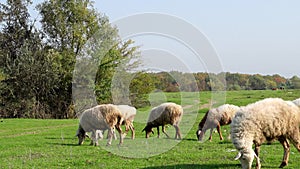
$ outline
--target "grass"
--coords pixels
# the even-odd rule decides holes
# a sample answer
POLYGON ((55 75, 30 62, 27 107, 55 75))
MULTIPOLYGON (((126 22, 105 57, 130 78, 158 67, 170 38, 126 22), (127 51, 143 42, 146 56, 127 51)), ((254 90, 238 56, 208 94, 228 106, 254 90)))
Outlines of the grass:
MULTIPOLYGON (((135 122, 136 134, 136 140, 130 140, 128 136, 124 141, 124 145, 118 146, 118 140, 113 140, 112 146, 106 147, 106 140, 99 141, 100 147, 89 146, 89 139, 82 145, 78 147, 75 135, 78 124, 78 119, 64 120, 46 120, 24 119, 1 119, 0 126, 0 168, 109 168, 135 168, 154 169, 158 168, 175 169, 234 169, 241 168, 239 161, 233 161, 236 153, 232 144, 229 140, 220 141, 217 133, 214 133, 212 143, 207 141, 202 143, 196 141, 195 133, 198 123, 211 104, 212 93, 208 92, 201 92, 199 96, 197 93, 168 93, 164 94, 165 100, 183 104, 185 108, 185 114, 180 125, 184 137, 182 141, 178 141, 171 139, 167 139, 163 134, 160 139, 156 138, 156 129, 154 135, 146 141, 145 136, 141 131, 145 125, 150 107, 139 109, 135 122)), ((287 100, 292 100, 300 96, 300 90, 286 90, 284 91, 232 91, 226 92, 226 103, 230 103, 242 106, 261 99, 269 97, 280 97, 287 100)), ((277 141, 269 145, 264 144, 261 148, 261 156, 262 168, 276 168, 280 165, 283 154, 283 148, 277 141)), ((292 145, 289 165, 285 168, 298 168, 300 165, 299 154, 292 145)), ((223 135, 226 139, 229 133, 229 126, 222 127, 223 135)), ((174 130, 171 126, 166 130, 173 138, 174 130)), ((161 96, 162 92, 157 95, 152 94, 152 101, 156 97, 161 96)), ((218 105, 218 102, 213 102, 212 104, 218 105)))

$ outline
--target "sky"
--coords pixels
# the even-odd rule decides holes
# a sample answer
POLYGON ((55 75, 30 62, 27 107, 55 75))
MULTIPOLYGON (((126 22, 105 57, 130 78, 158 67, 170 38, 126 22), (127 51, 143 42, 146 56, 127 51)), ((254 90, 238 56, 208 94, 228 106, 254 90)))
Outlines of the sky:
POLYGON ((202 1, 156 0, 147 1, 133 0, 129 1, 103 0, 98 0, 94 2, 95 8, 101 13, 106 15, 112 23, 118 25, 118 22, 125 21, 132 26, 121 26, 120 31, 121 33, 123 28, 127 31, 139 31, 134 29, 138 27, 146 31, 142 33, 137 33, 128 37, 124 37, 124 41, 129 38, 135 40, 135 44, 141 46, 140 50, 144 61, 145 68, 161 70, 173 70, 199 72, 203 72, 213 70, 214 64, 221 70, 226 72, 270 75, 277 74, 290 78, 294 75, 300 76, 300 9, 300 1, 294 0, 281 1, 277 0, 270 0, 260 1, 256 0, 246 1, 231 0, 221 1, 202 1), (137 15, 141 15, 142 20, 138 22, 128 21, 125 19, 137 15), (199 36, 195 36, 189 31, 189 28, 198 29, 199 36), (152 20, 143 16, 143 14, 159 14, 154 16, 152 20), (214 49, 214 53, 210 54, 203 52, 208 49, 214 49), (160 16, 167 19, 170 15, 171 19, 158 22, 160 16), (175 34, 163 32, 165 27, 175 34), (199 39, 199 45, 193 45, 191 41, 195 41, 199 39), (187 25, 188 28, 182 28, 181 25, 187 25), (158 27, 152 29, 148 26, 158 27), (206 41, 207 44, 200 43, 206 41), (210 60, 208 58, 217 57, 210 60))

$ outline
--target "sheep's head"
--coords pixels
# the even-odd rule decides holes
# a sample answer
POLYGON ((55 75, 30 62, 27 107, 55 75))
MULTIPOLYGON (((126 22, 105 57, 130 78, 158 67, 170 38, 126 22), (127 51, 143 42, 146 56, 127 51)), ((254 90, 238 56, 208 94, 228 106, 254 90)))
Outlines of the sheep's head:
POLYGON ((201 127, 199 127, 196 133, 198 140, 198 141, 202 141, 205 133, 207 129, 205 126, 203 127, 199 128, 201 127))
POLYGON ((251 169, 252 164, 254 159, 254 156, 257 160, 259 164, 259 160, 257 156, 253 150, 251 148, 250 150, 240 151, 239 152, 235 158, 235 160, 238 160, 239 159, 241 163, 242 167, 242 169, 251 169))
POLYGON ((146 133, 146 138, 149 138, 150 133, 154 134, 153 129, 152 131, 152 127, 147 125, 142 131, 142 132, 145 131, 146 133))
POLYGON ((201 129, 199 129, 196 131, 196 136, 197 136, 198 141, 201 141, 203 137, 203 133, 201 129), (201 135, 202 135, 202 136, 201 135), (201 137, 200 136, 201 136, 201 137))
POLYGON ((77 136, 79 141, 78 140, 78 145, 81 145, 84 141, 86 137, 86 133, 80 125, 79 128, 77 131, 76 136, 77 136))

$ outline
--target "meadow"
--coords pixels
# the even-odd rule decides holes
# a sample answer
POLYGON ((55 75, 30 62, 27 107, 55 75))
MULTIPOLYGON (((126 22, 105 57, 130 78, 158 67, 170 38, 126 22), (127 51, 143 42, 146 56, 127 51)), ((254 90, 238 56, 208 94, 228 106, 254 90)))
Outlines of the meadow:
MULTIPOLYGON (((162 101, 169 101, 178 103, 182 103, 185 111, 180 127, 182 130, 184 138, 180 141, 172 139, 168 139, 162 134, 160 139, 156 138, 156 129, 154 129, 155 134, 148 139, 145 139, 145 133, 141 133, 145 125, 150 107, 140 108, 135 121, 136 137, 135 141, 130 139, 130 133, 126 138, 122 146, 118 147, 118 140, 114 140, 110 147, 105 146, 106 140, 99 141, 100 146, 96 147, 89 145, 89 139, 80 146, 77 145, 78 140, 75 136, 78 125, 78 119, 59 120, 25 119, 1 119, 0 126, 0 168, 106 168, 126 168, 130 169, 134 168, 153 169, 159 168, 174 169, 236 169, 241 168, 240 162, 233 160, 237 153, 231 142, 227 139, 220 141, 217 133, 213 133, 213 141, 197 142, 195 133, 199 122, 211 105, 212 104, 218 105, 222 103, 211 101, 212 92, 201 92, 199 93, 160 93, 151 95, 151 104, 154 105, 162 101)), ((288 100, 299 98, 300 94, 300 90, 280 90, 276 91, 266 90, 264 91, 227 91, 225 99, 226 103, 242 106, 269 97, 279 97, 288 100)), ((274 142, 270 145, 264 144, 261 148, 261 158, 262 168, 276 168, 280 165, 283 154, 283 149, 279 142, 274 142)), ((300 155, 292 145, 288 169, 300 167, 300 161, 298 161, 300 155)), ((222 130, 224 138, 227 138, 229 131, 229 126, 223 126, 222 130)), ((173 138, 174 134, 174 128, 170 125, 166 130, 173 138)))

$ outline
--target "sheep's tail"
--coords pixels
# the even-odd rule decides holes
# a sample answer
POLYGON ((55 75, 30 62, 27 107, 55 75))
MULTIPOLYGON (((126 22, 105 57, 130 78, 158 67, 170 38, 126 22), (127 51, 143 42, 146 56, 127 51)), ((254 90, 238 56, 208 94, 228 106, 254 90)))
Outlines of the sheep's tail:
POLYGON ((201 121, 200 122, 198 126, 198 129, 202 129, 207 119, 208 115, 208 114, 210 110, 208 110, 205 114, 201 121))
POLYGON ((168 107, 168 110, 170 113, 171 122, 173 125, 176 124, 178 125, 180 122, 183 114, 183 110, 181 106, 172 106, 168 107))

